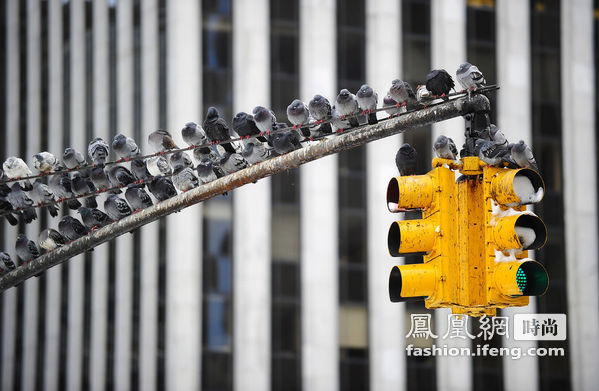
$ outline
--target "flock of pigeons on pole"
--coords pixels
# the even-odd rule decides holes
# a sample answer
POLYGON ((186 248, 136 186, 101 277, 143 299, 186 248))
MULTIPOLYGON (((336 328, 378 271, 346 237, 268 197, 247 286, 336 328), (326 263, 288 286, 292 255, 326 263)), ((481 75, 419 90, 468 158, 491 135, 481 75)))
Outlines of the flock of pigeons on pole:
MULTIPOLYGON (((79 213, 81 220, 69 215, 62 217, 56 228, 46 228, 39 234, 38 245, 21 233, 17 238, 15 251, 20 263, 14 262, 6 252, 0 252, 0 270, 5 272, 39 257, 41 252, 48 252, 134 213, 186 191, 266 160, 302 148, 302 143, 309 143, 366 124, 378 123, 376 112, 386 110, 389 118, 448 100, 451 96, 464 95, 485 87, 484 77, 477 67, 466 62, 457 69, 456 76, 464 91, 449 93, 455 87, 452 77, 443 69, 430 71, 425 84, 418 87, 415 94, 407 82, 395 79, 383 100, 383 107, 378 108, 378 95, 369 85, 362 85, 355 95, 346 89, 341 90, 332 105, 324 96, 316 95, 307 105, 297 98, 287 107, 287 116, 292 125, 279 122, 272 111, 262 106, 255 107, 251 114, 240 112, 232 119, 231 128, 213 106, 209 108, 202 126, 193 122, 186 123, 181 132, 182 138, 190 147, 179 148, 167 130, 158 130, 147 136, 154 153, 143 156, 135 140, 123 134, 117 134, 110 145, 101 138, 95 138, 88 145, 88 159, 74 148, 66 148, 61 159, 49 152, 41 152, 33 156, 34 173, 20 157, 9 157, 3 164, 0 173, 0 214, 12 225, 18 225, 18 216, 26 225, 37 218, 36 208, 45 208, 52 217, 58 216, 58 206, 62 204, 79 213), (100 193, 106 194, 101 211, 97 199, 100 193), (108 161, 111 148, 117 160, 108 161), (197 164, 192 159, 186 151, 190 151, 197 164)), ((512 164, 523 165, 519 156, 530 151, 523 143, 510 145, 495 127, 480 145, 480 153, 489 164, 498 164, 506 159, 512 164)), ((415 162, 415 149, 404 143, 395 159, 402 175, 409 175, 415 162)), ((456 159, 457 151, 452 139, 442 136, 435 143, 435 150, 440 157, 456 159)))

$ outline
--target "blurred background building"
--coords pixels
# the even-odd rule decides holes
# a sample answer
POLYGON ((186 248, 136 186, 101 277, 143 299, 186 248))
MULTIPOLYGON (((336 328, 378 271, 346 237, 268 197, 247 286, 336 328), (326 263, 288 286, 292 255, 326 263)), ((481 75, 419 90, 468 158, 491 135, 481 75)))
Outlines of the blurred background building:
MULTIPOLYGON (((111 139, 118 131, 134 137, 147 152, 147 134, 162 127, 177 135, 186 121, 201 122, 208 106, 216 106, 227 119, 257 105, 271 106, 282 121, 286 107, 298 95, 306 102, 317 92, 333 100, 341 87, 356 91, 364 81, 375 87, 381 100, 393 79, 400 77, 416 87, 432 68, 445 68, 452 74, 465 59, 479 66, 489 83, 502 86, 493 100, 493 119, 512 141, 523 139, 533 146, 548 192, 536 210, 549 228, 548 244, 534 255, 550 273, 550 290, 521 312, 568 313, 568 340, 537 345, 565 348, 566 357, 529 357, 518 360, 499 357, 406 357, 405 349, 410 313, 426 313, 422 302, 390 304, 387 294, 388 272, 397 261, 387 256, 386 231, 395 217, 386 211, 384 195, 389 177, 395 175, 394 158, 402 139, 418 148, 422 174, 430 168, 431 140, 441 133, 463 140, 462 118, 414 130, 283 173, 190 208, 95 249, 0 295, 0 379, 2 390, 376 390, 592 390, 599 384, 599 365, 596 156, 598 28, 598 0, 130 0, 7 0, 0 2, 0 142, 1 160, 16 154, 31 163, 33 154, 45 149, 59 156, 66 145, 85 151, 92 137, 111 139)), ((12 253, 17 229, 1 225, 1 247, 12 253)), ((44 227, 58 222, 42 215, 36 224, 21 228, 32 238, 44 227)), ((443 334, 447 311, 434 311, 433 330, 443 334)), ((492 346, 536 346, 507 339, 493 339, 492 346)))

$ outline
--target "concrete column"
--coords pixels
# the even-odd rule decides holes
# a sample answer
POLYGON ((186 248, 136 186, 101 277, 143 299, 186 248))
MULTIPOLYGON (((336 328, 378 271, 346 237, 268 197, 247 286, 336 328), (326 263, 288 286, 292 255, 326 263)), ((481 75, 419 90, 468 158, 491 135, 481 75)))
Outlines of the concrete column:
MULTIPOLYGON (((432 69, 444 68, 455 80, 455 72, 460 64, 466 60, 466 41, 465 37, 466 23, 466 7, 465 0, 431 0, 431 65, 432 69)), ((438 390, 471 390, 472 362, 470 357, 436 357, 437 379, 438 390)), ((464 119, 456 118, 433 125, 433 142, 441 133, 452 138, 459 150, 464 142, 464 119)), ((446 332, 448 310, 435 310, 435 330, 446 332)), ((443 340, 448 346, 457 347, 470 346, 470 340, 454 339, 443 340)))
MULTIPOLYGON (((234 217, 233 222, 234 236, 233 252, 235 263, 233 270, 233 299, 234 339, 233 370, 234 390, 270 390, 271 346, 271 247, 270 242, 271 202, 270 177, 256 183, 237 189, 233 197, 234 217)), ((250 112, 257 105, 270 106, 270 89, 269 0, 233 0, 233 101, 234 113, 241 111, 250 112)))
MULTIPOLYGON (((11 1, 5 3, 6 11, 6 53, 12 54, 6 56, 6 74, 1 76, 6 78, 6 121, 5 128, 6 146, 5 157, 18 155, 19 145, 19 79, 19 2, 11 1)), ((0 384, 2 389, 13 389, 15 364, 14 360, 16 327, 16 311, 17 289, 12 288, 2 293, 3 302, 2 331, 2 366, 0 370, 0 384)), ((5 222, 5 229, 4 239, 12 259, 16 262, 17 258, 14 249, 14 244, 16 240, 17 228, 11 226, 5 222)))
MULTIPOLYGON (((48 4, 49 48, 48 56, 49 66, 48 74, 49 90, 48 112, 49 117, 48 134, 57 136, 48 138, 48 150, 57 156, 62 155, 63 147, 62 141, 63 127, 63 73, 62 2, 53 1, 48 4)), ((47 277, 46 290, 46 329, 44 338, 45 348, 44 368, 39 370, 44 370, 44 390, 49 391, 54 391, 58 389, 58 384, 60 341, 61 273, 63 265, 57 265, 46 272, 47 277)))
MULTIPOLYGON (((33 155, 41 151, 41 139, 40 135, 41 127, 41 61, 31 61, 41 55, 40 44, 41 20, 40 16, 41 12, 39 0, 27 0, 27 70, 27 129, 27 145, 26 156, 21 157, 33 168, 33 155)), ((21 386, 23 390, 29 390, 34 388, 36 379, 32 374, 37 372, 37 352, 38 302, 39 280, 36 278, 27 280, 24 284, 24 317, 23 356, 22 367, 27 369, 21 371, 21 386)), ((40 218, 45 211, 37 208, 38 219, 27 225, 24 231, 29 239, 37 243, 40 230, 40 218)))
MULTIPOLYGON (((202 262, 201 205, 197 205, 167 218, 167 267, 166 336, 166 389, 200 389, 201 360, 202 262)), ((188 121, 200 118, 202 82, 201 59, 201 8, 199 2, 192 0, 181 0, 167 2, 167 48, 168 52, 167 69, 167 122, 177 142, 182 143, 179 129, 188 121)))
MULTIPOLYGON (((432 0, 431 5, 431 69, 445 69, 452 77, 457 86, 459 84, 455 78, 455 73, 459 65, 466 60, 466 0, 432 0)), ((451 137, 460 151, 464 141, 464 120, 460 118, 450 119, 433 125, 433 141, 441 134, 451 137)), ((427 76, 428 70, 423 70, 423 77, 427 76)), ((456 91, 461 87, 456 86, 456 91)))
POLYGON ((589 0, 561 1, 561 77, 562 99, 562 140, 563 162, 565 231, 568 301, 568 334, 570 351, 571 378, 573 390, 593 389, 599 382, 599 357, 596 350, 599 345, 598 292, 596 157, 595 142, 595 80, 596 74, 593 49, 593 1, 589 0))
MULTIPOLYGON (((115 335, 114 379, 116 390, 125 390, 130 388, 131 356, 132 310, 133 258, 133 235, 124 235, 116 239, 116 261, 117 265, 116 282, 116 299, 115 326, 117 331, 115 335)), ((134 122, 133 101, 134 97, 133 60, 133 0, 119 0, 116 4, 117 53, 116 61, 118 94, 117 119, 117 133, 122 133, 130 137, 134 136, 134 122)))
MULTIPOLYGON (((496 53, 498 77, 498 85, 502 87, 498 92, 498 126, 510 141, 514 142, 520 139, 525 140, 530 145, 532 141, 532 126, 530 105, 531 99, 531 92, 530 25, 529 3, 525 2, 502 0, 496 3, 496 21, 497 49, 496 53)), ((538 357, 529 356, 514 360, 509 357, 503 357, 503 377, 505 390, 538 390, 538 357)), ((529 306, 508 308, 502 310, 502 316, 508 316, 512 323, 515 313, 536 313, 536 299, 531 296, 529 306)), ((537 345, 535 341, 515 341, 511 334, 509 338, 503 338, 502 345, 508 348, 517 347, 528 349, 537 345)), ((529 253, 530 257, 534 259, 533 254, 529 253)))
MULTIPOLYGON (((140 318, 139 372, 140 390, 156 390, 157 323, 158 283, 158 249, 159 241, 158 222, 154 222, 145 226, 141 230, 141 295, 140 318)), ((147 143, 147 135, 157 128, 159 108, 158 73, 158 6, 156 0, 146 0, 141 3, 141 56, 142 86, 141 97, 142 101, 141 110, 141 120, 143 140, 138 140, 145 153, 152 150, 147 143)))
MULTIPOLYGON (((338 298, 338 265, 337 156, 333 155, 302 166, 300 178, 301 188, 301 281, 302 303, 302 382, 304 390, 337 390, 339 385, 338 298)), ((334 0, 300 0, 300 91, 301 99, 307 102, 317 93, 327 97, 331 103, 336 97, 336 5, 334 0)))
MULTIPOLYGON (((103 390, 106 382, 106 346, 107 324, 108 251, 107 244, 95 247, 92 258, 91 318, 90 365, 90 378, 89 383, 92 390, 103 390)), ((108 53, 109 49, 108 22, 108 3, 104 0, 93 2, 93 131, 95 137, 100 137, 109 143, 109 93, 108 89, 109 83, 109 66, 108 53)), ((104 198, 98 197, 100 208, 104 198)))
MULTIPOLYGON (((86 126, 85 101, 86 94, 85 73, 86 54, 85 49, 85 0, 72 0, 70 6, 70 43, 71 47, 70 56, 70 105, 70 146, 82 152, 87 150, 87 141, 83 130, 86 126)), ((83 332, 84 294, 84 254, 69 260, 69 282, 67 350, 67 389, 72 390, 80 390, 82 385, 83 332)), ((74 217, 79 218, 78 213, 74 217)))
MULTIPOLYGON (((397 174, 394 158, 400 144, 400 136, 389 137, 366 145, 367 157, 368 265, 368 316, 370 372, 370 390, 406 390, 406 370, 405 341, 403 329, 405 312, 405 304, 390 303, 388 292, 388 278, 392 265, 403 263, 403 259, 392 259, 387 250, 387 232, 390 225, 397 217, 388 212, 386 205, 386 190, 389 179, 397 174)), ((392 80, 401 76, 401 2, 385 0, 366 0, 366 62, 367 81, 378 93, 380 107, 392 80)), ((382 118, 386 116, 385 112, 378 114, 382 118)))

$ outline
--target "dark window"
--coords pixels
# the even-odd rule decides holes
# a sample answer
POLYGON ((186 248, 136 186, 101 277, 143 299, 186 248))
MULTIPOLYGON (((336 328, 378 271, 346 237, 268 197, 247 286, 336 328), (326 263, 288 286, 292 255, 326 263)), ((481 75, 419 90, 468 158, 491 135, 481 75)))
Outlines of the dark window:
POLYGON ((368 349, 342 348, 340 350, 340 358, 341 362, 340 369, 341 376, 340 389, 346 391, 360 391, 369 389, 369 376, 368 349))

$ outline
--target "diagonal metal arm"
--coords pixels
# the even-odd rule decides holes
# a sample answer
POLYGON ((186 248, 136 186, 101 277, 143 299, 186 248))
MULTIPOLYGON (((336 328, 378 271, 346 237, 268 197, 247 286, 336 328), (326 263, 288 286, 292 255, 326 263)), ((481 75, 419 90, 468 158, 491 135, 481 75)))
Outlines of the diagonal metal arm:
POLYGON ((332 137, 301 149, 263 162, 176 196, 109 225, 42 256, 18 268, 0 276, 0 291, 10 288, 33 276, 103 243, 158 219, 200 202, 214 197, 265 177, 298 167, 304 164, 332 154, 351 149, 379 139, 403 132, 407 129, 424 126, 473 112, 489 110, 489 100, 483 95, 478 94, 469 99, 464 97, 416 111, 373 125, 365 126, 338 136, 332 137))

